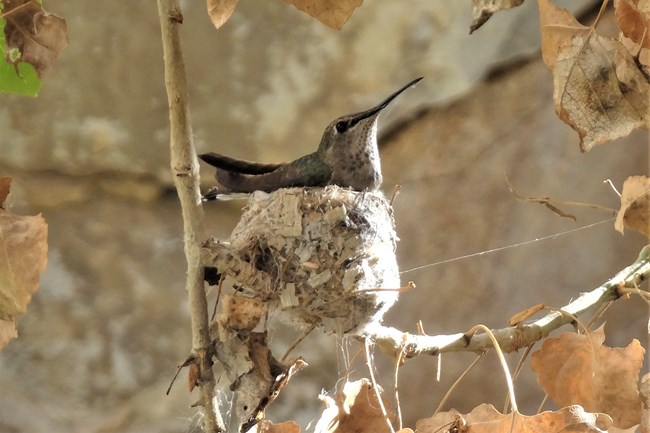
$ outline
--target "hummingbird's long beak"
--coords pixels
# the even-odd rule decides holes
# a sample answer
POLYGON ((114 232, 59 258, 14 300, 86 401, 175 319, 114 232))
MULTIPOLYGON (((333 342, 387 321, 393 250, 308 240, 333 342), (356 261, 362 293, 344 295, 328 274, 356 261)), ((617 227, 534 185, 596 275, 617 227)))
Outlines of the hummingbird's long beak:
POLYGON ((410 82, 389 96, 383 101, 374 107, 367 110, 359 113, 355 115, 353 119, 353 123, 356 123, 362 120, 373 116, 381 111, 385 108, 398 96, 402 93, 409 88, 413 86, 423 79, 423 77, 419 77, 410 82))

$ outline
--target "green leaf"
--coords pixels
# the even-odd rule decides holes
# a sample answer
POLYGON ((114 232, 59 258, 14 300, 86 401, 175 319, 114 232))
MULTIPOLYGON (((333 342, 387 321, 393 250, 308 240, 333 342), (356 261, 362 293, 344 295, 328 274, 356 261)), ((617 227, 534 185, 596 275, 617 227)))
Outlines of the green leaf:
MULTIPOLYGON (((30 64, 23 62, 18 63, 16 67, 6 60, 6 43, 4 31, 6 20, 0 17, 0 92, 7 93, 14 93, 31 96, 37 96, 41 86, 41 82, 34 67, 30 64)), ((11 52, 8 57, 13 57, 21 54, 11 52)))

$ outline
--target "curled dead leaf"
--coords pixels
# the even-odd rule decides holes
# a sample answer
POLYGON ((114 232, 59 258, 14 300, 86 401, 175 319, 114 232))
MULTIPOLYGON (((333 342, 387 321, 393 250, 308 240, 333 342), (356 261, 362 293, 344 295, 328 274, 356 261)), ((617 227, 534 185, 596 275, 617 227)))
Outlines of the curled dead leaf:
POLYGON ((250 360, 253 362, 254 368, 264 381, 270 383, 276 380, 271 371, 272 355, 267 343, 267 336, 266 332, 255 332, 250 334, 248 342, 248 349, 250 360))
POLYGON ((269 404, 278 396, 280 392, 288 383, 292 379, 294 375, 300 371, 308 365, 302 358, 299 358, 294 361, 288 364, 281 363, 283 371, 275 377, 275 379, 271 389, 269 404))
POLYGON ((10 177, 0 177, 0 209, 5 209, 5 205, 4 204, 8 195, 10 191, 10 185, 12 178, 10 177))
POLYGON ((610 429, 606 432, 609 433, 638 433, 639 431, 642 433, 646 433, 648 432, 643 430, 639 430, 639 427, 640 426, 636 425, 626 429, 622 429, 617 427, 610 427, 610 429))
POLYGON ((219 316, 219 321, 225 324, 225 326, 231 329, 241 331, 252 331, 260 321, 265 311, 265 306, 262 300, 245 296, 222 294, 223 306, 222 311, 219 316))
POLYGON ((6 321, 4 320, 0 320, 0 350, 10 341, 18 336, 17 331, 16 324, 15 320, 6 321))
POLYGON ((470 26, 470 34, 479 28, 496 12, 513 8, 522 4, 524 0, 472 0, 472 22, 470 26))
POLYGON ((67 25, 64 19, 48 13, 43 9, 40 3, 32 0, 2 0, 3 6, 2 15, 6 22, 5 28, 6 46, 6 60, 14 66, 23 61, 32 65, 40 77, 51 67, 64 48, 68 45, 67 25))
POLYGON ((545 304, 537 304, 537 305, 530 307, 525 310, 515 314, 508 320, 509 326, 517 326, 538 312, 545 308, 545 304))
POLYGON ((579 404, 591 412, 603 412, 612 417, 615 427, 628 428, 640 422, 641 404, 637 385, 645 351, 637 340, 633 340, 626 348, 610 348, 603 345, 605 337, 603 325, 589 335, 583 335, 566 332, 558 338, 549 338, 544 341, 542 349, 532 354, 531 366, 544 390, 557 405, 564 406, 579 404))
POLYGON ((47 263, 47 225, 41 216, 18 216, 0 208, 0 322, 4 322, 0 327, 0 350, 11 339, 16 336, 15 325, 15 319, 20 314, 24 314, 33 294, 39 288, 39 278, 47 263))
MULTIPOLYGON (((239 377, 234 385, 234 389, 253 387, 256 391, 249 397, 252 410, 248 414, 248 420, 242 424, 241 431, 247 431, 263 417, 265 408, 274 401, 293 376, 307 365, 301 358, 288 363, 278 362, 272 355, 267 345, 266 333, 252 333, 248 343, 249 355, 254 366, 251 370, 239 377)), ((249 405, 242 401, 240 396, 240 404, 249 405)))
POLYGON ((642 402, 642 411, 640 427, 641 432, 645 433, 650 432, 650 373, 645 373, 641 379, 639 387, 639 391, 642 402))
POLYGON ((189 365, 188 374, 188 388, 189 392, 192 392, 195 387, 198 386, 199 372, 199 368, 196 360, 189 365))
POLYGON ((650 28, 650 9, 647 1, 641 0, 615 0, 614 2, 616 23, 622 34, 637 46, 645 48, 650 48, 650 34, 648 31, 650 28))
MULTIPOLYGON (((361 379, 357 381, 345 383, 342 392, 336 396, 336 400, 328 396, 319 397, 326 407, 316 425, 314 432, 342 433, 346 432, 365 433, 387 433, 391 431, 388 426, 378 403, 375 391, 369 379, 361 379)), ((384 405, 388 403, 382 398, 384 405)))
POLYGON ((257 425, 257 433, 300 433, 301 429, 299 425, 294 421, 287 421, 277 424, 275 424, 268 420, 261 420, 257 425))
POLYGON ((542 54, 545 63, 553 73, 555 109, 558 117, 579 133, 581 151, 588 151, 595 145, 627 135, 638 127, 649 128, 650 87, 643 73, 638 67, 633 57, 621 42, 597 35, 591 28, 581 25, 566 9, 558 8, 548 0, 538 0, 542 32, 542 54))
POLYGON ((214 26, 218 29, 224 25, 228 20, 231 16, 235 9, 237 5, 239 0, 207 0, 207 8, 208 14, 214 26))
POLYGON ((621 196, 621 206, 616 218, 615 225, 615 229, 623 234, 625 226, 640 232, 650 239, 650 178, 643 176, 631 176, 626 179, 623 185, 621 196))
POLYGON ((32 295, 38 288, 40 275, 45 268, 47 261, 47 225, 41 216, 19 216, 0 210, 0 319, 6 319, 25 312, 32 295))
POLYGON ((362 5, 363 0, 284 0, 288 3, 291 4, 301 11, 306 13, 315 18, 324 24, 339 31, 351 16, 355 9, 362 5))
POLYGON ((616 23, 621 31, 621 41, 626 48, 637 58, 646 75, 650 75, 650 8, 647 0, 614 0, 616 23))
POLYGON ((604 433, 611 425, 612 421, 609 416, 599 413, 589 413, 579 406, 569 406, 554 412, 548 411, 532 416, 526 416, 516 413, 502 414, 491 405, 483 404, 473 409, 469 414, 461 414, 455 410, 435 414, 430 418, 419 420, 416 424, 416 432, 421 433, 438 433, 448 431, 460 431, 491 433, 508 433, 512 432, 525 433, 554 433, 563 432, 604 433), (453 426, 460 427, 455 430, 453 426))

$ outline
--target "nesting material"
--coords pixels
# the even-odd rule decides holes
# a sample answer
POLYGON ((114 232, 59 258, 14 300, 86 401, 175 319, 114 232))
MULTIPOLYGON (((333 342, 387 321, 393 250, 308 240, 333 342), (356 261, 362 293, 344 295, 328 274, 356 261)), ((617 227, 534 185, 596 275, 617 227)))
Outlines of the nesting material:
POLYGON ((367 325, 380 322, 384 314, 397 299, 400 285, 395 249, 397 239, 391 206, 380 192, 357 192, 335 186, 322 188, 297 188, 281 189, 271 193, 255 192, 251 197, 238 224, 227 242, 213 239, 206 244, 204 250, 205 264, 216 266, 220 272, 233 278, 243 289, 241 294, 261 300, 290 322, 302 326, 318 325, 329 331, 340 334, 360 332, 367 325))

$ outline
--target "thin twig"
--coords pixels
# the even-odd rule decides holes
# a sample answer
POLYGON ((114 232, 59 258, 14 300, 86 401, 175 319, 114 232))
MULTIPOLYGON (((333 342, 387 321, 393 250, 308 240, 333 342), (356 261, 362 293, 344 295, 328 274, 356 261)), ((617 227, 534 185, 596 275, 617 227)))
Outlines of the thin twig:
POLYGON ((176 372, 171 381, 166 391, 166 395, 169 395, 170 392, 172 387, 180 372, 184 367, 189 366, 193 362, 195 361, 194 357, 190 354, 183 362, 177 366, 177 368, 176 372))
POLYGON ((591 328, 593 324, 599 320, 602 316, 609 308, 612 304, 611 302, 607 303, 602 304, 590 319, 587 323, 586 326, 589 328, 591 328))
POLYGON ((374 373, 374 367, 371 358, 370 340, 366 339, 364 342, 364 346, 365 350, 366 360, 369 371, 370 378, 375 395, 378 401, 379 406, 383 416, 391 432, 391 433, 395 433, 395 431, 390 420, 386 409, 382 399, 376 379, 374 373))
POLYGON ((591 27, 593 32, 594 31, 598 24, 607 7, 608 3, 609 0, 604 0, 602 2, 595 20, 591 27))
POLYGON ((389 201, 391 207, 392 207, 396 198, 401 191, 401 185, 397 184, 394 189, 389 201))
POLYGON ((546 393, 543 399, 538 407, 536 414, 537 413, 541 413, 544 406, 549 397, 546 393))
POLYGON ((403 424, 401 408, 399 396, 398 379, 398 375, 400 366, 402 362, 403 356, 403 350, 401 350, 395 362, 394 387, 394 392, 396 405, 396 409, 398 421, 398 431, 403 429, 403 424))
POLYGON ((469 334, 473 334, 477 331, 482 329, 488 337, 493 345, 498 357, 503 370, 507 385, 510 398, 510 402, 513 412, 519 413, 515 394, 513 380, 503 353, 497 340, 491 330, 484 325, 478 324, 473 327, 469 332, 469 334))
POLYGON ((209 334, 207 301, 204 286, 204 271, 201 259, 201 241, 203 237, 203 211, 199 186, 199 167, 193 143, 193 136, 190 121, 187 80, 179 31, 179 27, 183 20, 179 0, 157 0, 164 57, 165 83, 168 98, 170 125, 171 170, 181 206, 184 229, 184 250, 187 262, 187 288, 191 318, 192 342, 192 354, 197 362, 200 394, 199 402, 203 409, 204 431, 210 433, 224 431, 223 423, 215 408, 215 382, 212 367, 213 347, 209 334))
POLYGON ((213 309, 213 311, 211 315, 210 322, 213 322, 216 316, 218 306, 222 291, 223 283, 225 279, 225 276, 222 276, 219 281, 219 282, 215 303, 213 309))
POLYGON ((408 281, 407 285, 403 287, 393 288, 370 288, 360 289, 355 291, 351 294, 342 299, 351 299, 356 297, 360 293, 375 292, 379 292, 394 291, 399 293, 403 293, 416 289, 416 284, 412 281, 408 281))
POLYGON ((620 199, 621 195, 621 194, 615 186, 611 180, 611 179, 608 178, 604 180, 603 183, 607 183, 610 187, 616 194, 620 199))
MULTIPOLYGON (((524 352, 520 358, 518 363, 513 374, 513 382, 516 382, 523 368, 525 361, 533 348, 535 343, 530 344, 532 345, 527 346, 524 352)), ((505 398, 504 407, 502 413, 507 413, 509 408, 510 398, 508 393, 505 398)))
POLYGON ((473 368, 482 358, 486 352, 484 351, 476 357, 474 361, 469 365, 450 387, 434 412, 434 414, 439 413, 442 409, 451 395, 455 388, 460 384, 462 380, 473 368))
POLYGON ((543 197, 523 196, 516 191, 509 178, 506 173, 505 179, 510 191, 518 200, 544 205, 553 212, 564 218, 569 218, 577 222, 577 218, 573 215, 565 212, 559 208, 560 205, 584 207, 606 212, 616 216, 617 210, 612 208, 595 204, 580 202, 560 200, 555 200, 548 197, 543 197))
POLYGON ((285 361, 285 360, 289 355, 298 345, 301 342, 320 324, 317 322, 315 323, 314 323, 297 338, 289 347, 284 354, 281 359, 281 362, 285 361))

